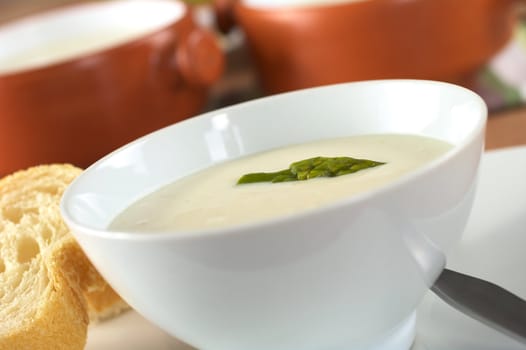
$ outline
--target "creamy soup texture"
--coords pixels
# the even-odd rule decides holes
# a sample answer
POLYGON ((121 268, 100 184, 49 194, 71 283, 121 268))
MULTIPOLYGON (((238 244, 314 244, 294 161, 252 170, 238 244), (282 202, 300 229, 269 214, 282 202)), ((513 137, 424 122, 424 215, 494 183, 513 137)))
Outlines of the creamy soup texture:
POLYGON ((176 181, 148 195, 134 203, 115 218, 109 228, 115 230, 157 232, 208 229, 253 222, 275 217, 296 213, 343 199, 388 183, 418 168, 445 153, 452 147, 449 143, 431 138, 413 135, 385 134, 387 135, 368 135, 324 140, 281 148, 219 164, 176 181), (387 163, 351 174, 328 178, 318 178, 301 181, 278 183, 262 183, 235 185, 242 174, 257 172, 268 172, 286 169, 292 162, 317 156, 325 156, 329 157, 344 156, 369 159, 387 163))

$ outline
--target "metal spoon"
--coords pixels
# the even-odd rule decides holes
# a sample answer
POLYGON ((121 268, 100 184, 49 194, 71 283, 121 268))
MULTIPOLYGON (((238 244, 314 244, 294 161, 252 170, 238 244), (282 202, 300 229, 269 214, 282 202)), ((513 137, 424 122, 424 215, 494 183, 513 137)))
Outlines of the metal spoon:
POLYGON ((445 268, 446 262, 446 256, 429 238, 412 230, 405 231, 404 239, 406 247, 421 271, 423 279, 435 294, 454 308, 472 318, 515 339, 526 345, 526 301, 499 286, 487 281, 453 271, 445 268))
POLYGON ((526 345, 526 301, 497 285, 487 281, 447 269, 444 269, 431 288, 434 293, 447 303, 459 311, 511 337, 526 345))

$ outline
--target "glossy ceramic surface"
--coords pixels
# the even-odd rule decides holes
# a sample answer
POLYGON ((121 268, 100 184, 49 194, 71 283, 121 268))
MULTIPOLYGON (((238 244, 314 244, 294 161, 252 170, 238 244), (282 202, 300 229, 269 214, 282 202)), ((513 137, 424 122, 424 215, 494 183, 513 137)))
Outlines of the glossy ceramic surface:
POLYGON ((63 216, 87 254, 108 281, 136 310, 171 334, 198 348, 213 349, 371 349, 409 317, 442 267, 421 246, 412 244, 417 240, 429 242, 446 252, 459 239, 470 211, 483 141, 486 109, 481 99, 470 91, 453 85, 422 81, 372 81, 312 89, 261 99, 212 112, 174 125, 142 138, 102 159, 84 172, 70 187, 62 201, 63 216), (385 132, 419 134, 439 138, 452 143, 454 148, 441 158, 387 186, 315 210, 254 224, 203 232, 166 234, 109 232, 105 228, 117 214, 137 198, 181 177, 215 163, 275 147, 323 138, 385 132), (423 256, 429 258, 430 270, 419 264, 423 256))
MULTIPOLYGON (((494 282, 526 300, 526 275, 523 270, 526 265, 526 256, 523 251, 526 244, 525 228, 526 224, 526 185, 523 179, 526 177, 526 146, 522 146, 489 152, 483 157, 480 180, 471 216, 460 244, 453 249, 449 258, 448 267, 494 282)), ((432 294, 428 294, 419 309, 419 333, 429 350, 442 349, 475 350, 525 350, 524 345, 458 312, 432 294)))
MULTIPOLYGON (((483 277, 491 281, 495 281, 526 299, 526 279, 522 269, 526 264, 526 257, 523 253, 523 248, 526 244, 526 237, 523 233, 526 222, 524 211, 526 204, 526 185, 523 180, 526 176, 526 169, 523 165, 526 161, 526 146, 489 152, 482 157, 479 183, 472 212, 462 239, 453 249, 449 255, 449 266, 457 270, 483 277), (495 207, 494 203, 502 204, 495 207)), ((442 350, 446 349, 465 350, 524 350, 523 345, 461 314, 453 309, 429 292, 418 309, 417 337, 411 350, 442 350)), ((133 311, 110 321, 91 327, 88 334, 87 350, 142 350, 148 348, 159 350, 191 350, 195 349, 171 337, 133 311)))
POLYGON ((264 88, 269 93, 273 93, 327 84, 370 79, 405 78, 430 79, 469 84, 476 73, 509 39, 513 30, 516 16, 517 0, 463 0, 460 7, 458 0, 425 0, 403 1, 394 0, 320 1, 242 0, 238 1, 216 0, 223 22, 232 22, 227 15, 228 3, 233 4, 236 19, 245 33, 264 88))
POLYGON ((219 77, 223 63, 223 56, 212 35, 198 28, 193 21, 191 12, 182 2, 165 0, 145 1, 122 1, 116 0, 63 7, 0 27, 0 64, 5 57, 21 55, 35 47, 49 45, 53 49, 54 42, 86 40, 91 35, 102 35, 120 30, 134 30, 134 36, 54 59, 39 61, 12 70, 0 68, 0 176, 36 164, 58 162, 69 162, 82 167, 86 167, 107 153, 142 135, 198 113, 204 105, 209 85, 219 77))

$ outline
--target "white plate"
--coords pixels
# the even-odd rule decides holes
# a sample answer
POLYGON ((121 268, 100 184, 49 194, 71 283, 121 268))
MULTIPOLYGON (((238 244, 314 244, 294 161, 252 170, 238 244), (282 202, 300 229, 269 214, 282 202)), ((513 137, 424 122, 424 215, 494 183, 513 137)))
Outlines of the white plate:
MULTIPOLYGON (((526 299, 526 256, 524 252, 526 245, 526 147, 518 147, 485 153, 483 158, 480 182, 472 214, 462 241, 449 258, 448 267, 455 270, 490 280, 526 299)), ((457 312, 429 292, 418 311, 417 339, 412 350, 525 350, 526 346, 520 344, 457 312)), ((167 335, 134 312, 128 313, 111 321, 100 324, 90 328, 86 350, 141 350, 145 349, 160 350, 189 350, 194 349, 167 335)))
MULTIPOLYGON (((486 153, 483 158, 480 181, 474 207, 466 231, 460 244, 450 256, 448 263, 449 268, 495 282, 521 297, 526 299, 526 256, 525 252, 526 244, 526 147, 518 147, 486 153)), ((426 346, 422 349, 435 350, 505 350, 526 349, 525 345, 520 344, 457 312, 430 293, 426 297, 419 310, 419 318, 417 322, 417 330, 419 337, 426 346)))

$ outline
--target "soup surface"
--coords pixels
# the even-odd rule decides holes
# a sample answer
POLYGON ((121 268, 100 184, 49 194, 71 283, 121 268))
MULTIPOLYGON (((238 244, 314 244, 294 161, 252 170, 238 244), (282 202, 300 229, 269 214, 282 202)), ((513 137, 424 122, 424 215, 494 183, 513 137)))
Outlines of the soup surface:
POLYGON ((418 168, 445 153, 452 147, 449 143, 431 138, 413 135, 384 134, 386 135, 368 135, 324 140, 281 148, 222 163, 180 179, 148 195, 134 203, 117 216, 110 225, 110 229, 122 231, 164 232, 194 230, 216 228, 253 222, 303 211, 343 199, 388 183, 418 168), (296 161, 317 156, 335 157, 342 156, 367 159, 387 163, 342 176, 317 178, 301 181, 274 183, 269 182, 237 185, 237 181, 243 174, 257 172, 270 172, 288 168, 290 164, 296 161))

